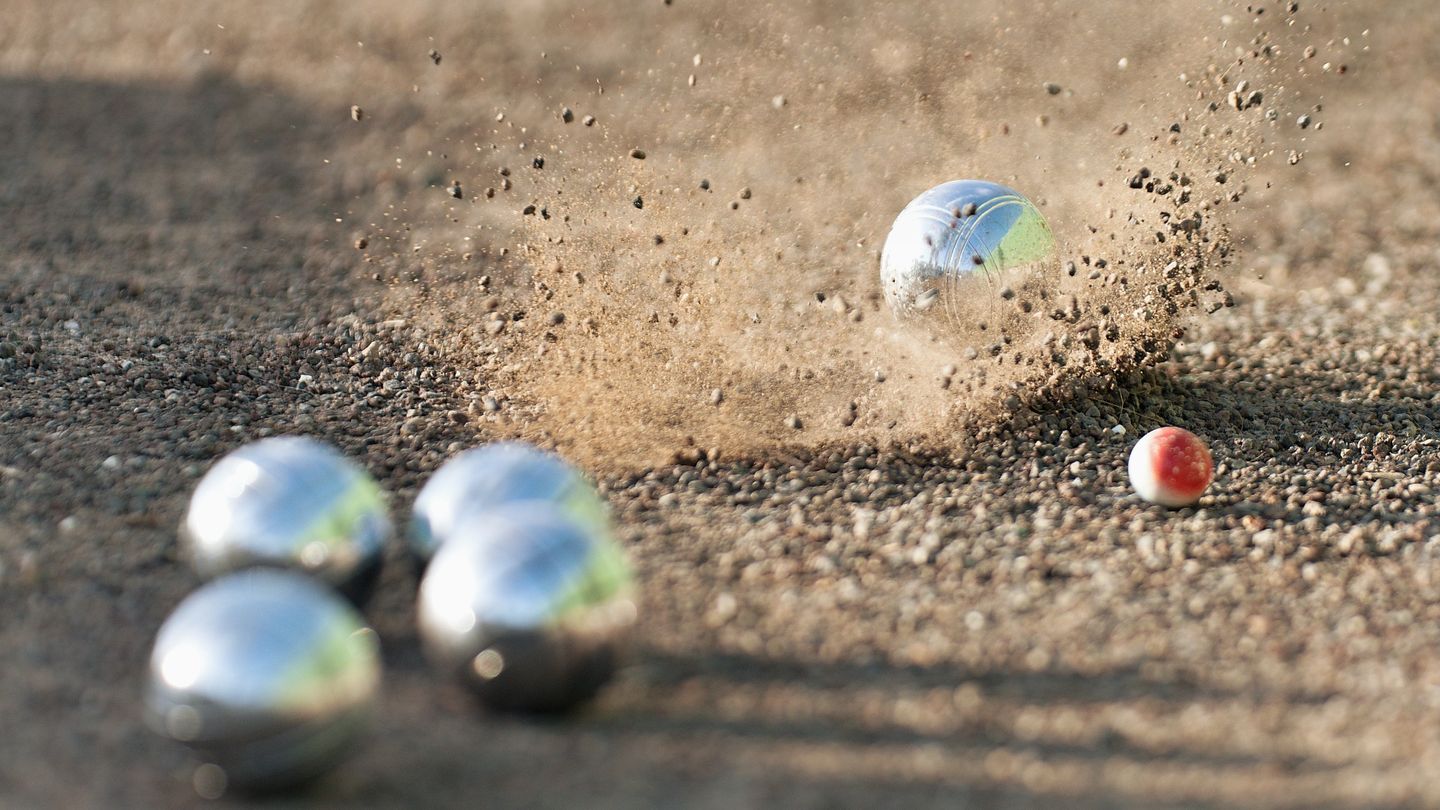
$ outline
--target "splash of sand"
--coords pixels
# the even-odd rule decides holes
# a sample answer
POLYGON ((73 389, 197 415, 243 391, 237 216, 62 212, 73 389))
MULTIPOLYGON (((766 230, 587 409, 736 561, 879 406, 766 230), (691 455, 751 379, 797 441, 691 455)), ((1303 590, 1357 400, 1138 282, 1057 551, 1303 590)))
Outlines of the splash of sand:
MULTIPOLYGON (((1313 33, 1280 3, 1252 6, 1168 4, 1120 21, 1067 6, 1046 6, 1032 15, 995 3, 889 9, 800 4, 779 17, 762 4, 679 11, 675 31, 626 59, 614 82, 547 86, 546 112, 476 130, 474 158, 461 173, 500 185, 483 217, 521 222, 509 283, 424 305, 439 328, 502 318, 502 351, 488 369, 523 416, 506 430, 559 445, 581 460, 661 461, 676 453, 745 452, 794 444, 905 442, 944 443, 982 423, 1064 394, 1076 382, 1112 375, 1165 357, 1191 312, 1217 309, 1230 299, 1218 280, 1232 249, 1226 224, 1256 163, 1290 159, 1296 110, 1310 109, 1302 42, 1313 33), (984 286, 972 304, 973 318, 939 332, 896 321, 879 295, 877 257, 891 220, 909 198, 937 182, 964 177, 994 179, 1024 191, 1042 208, 1062 247, 1049 273, 1010 290, 984 286), (577 109, 568 123, 556 113, 567 98, 577 109)), ((451 359, 466 364, 473 342, 459 342, 451 359)))

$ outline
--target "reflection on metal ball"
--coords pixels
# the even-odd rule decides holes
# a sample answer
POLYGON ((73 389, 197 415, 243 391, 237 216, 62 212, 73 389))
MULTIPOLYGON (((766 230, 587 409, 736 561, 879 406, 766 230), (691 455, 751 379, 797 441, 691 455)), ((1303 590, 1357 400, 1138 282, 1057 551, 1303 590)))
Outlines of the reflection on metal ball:
POLYGON ((232 574, 205 585, 183 601, 161 627, 152 652, 146 705, 148 722, 158 733, 191 747, 205 763, 196 772, 196 788, 206 795, 222 792, 227 785, 242 790, 277 790, 295 786, 320 775, 343 759, 367 727, 381 677, 377 639, 352 606, 323 585, 292 571, 257 569, 232 574))
POLYGON ((492 509, 523 501, 539 501, 552 503, 592 533, 608 536, 608 519, 605 505, 582 474, 556 455, 521 442, 501 442, 463 452, 442 466, 425 485, 416 499, 410 529, 410 549, 417 562, 424 566, 456 528, 460 512, 492 509))
POLYGON ((268 438, 241 448, 220 459, 206 474, 194 492, 180 532, 192 565, 205 578, 252 566, 295 568, 330 584, 357 602, 366 598, 379 572, 385 544, 394 532, 380 487, 364 470, 321 441, 303 437, 268 438))
POLYGON ((636 607, 629 590, 630 574, 621 550, 605 536, 567 517, 552 504, 528 502, 458 516, 452 534, 436 553, 421 584, 417 614, 421 635, 431 659, 469 684, 486 704, 499 709, 541 712, 566 710, 593 696, 613 673, 636 618, 636 607))
POLYGON ((881 281, 887 303, 900 318, 926 318, 939 314, 954 321, 966 318, 966 305, 975 299, 974 280, 1008 283, 1032 270, 1043 269, 1056 257, 1054 237, 1042 214, 1029 200, 1008 187, 978 179, 946 182, 923 193, 903 209, 895 221, 881 254, 881 281))

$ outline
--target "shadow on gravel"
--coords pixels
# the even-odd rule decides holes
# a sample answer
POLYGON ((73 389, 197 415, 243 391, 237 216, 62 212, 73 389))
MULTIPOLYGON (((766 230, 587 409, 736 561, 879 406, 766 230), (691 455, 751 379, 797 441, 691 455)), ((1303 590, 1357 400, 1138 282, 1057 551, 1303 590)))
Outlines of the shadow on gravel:
MULTIPOLYGON (((1138 668, 1131 667, 1092 675, 1074 672, 969 671, 946 666, 894 666, 885 664, 823 663, 757 657, 740 654, 715 654, 697 658, 684 658, 651 652, 639 658, 653 685, 677 684, 693 678, 706 677, 737 685, 798 684, 820 691, 879 689, 891 692, 949 689, 972 684, 989 697, 1021 701, 1034 705, 1057 704, 1101 704, 1122 701, 1148 700, 1164 703, 1187 703, 1199 700, 1261 699, 1282 697, 1253 690, 1244 692, 1194 684, 1181 680, 1159 680, 1143 676, 1138 668)), ((1328 697, 1285 694, 1283 698, 1300 703, 1323 704, 1328 697)))
MULTIPOLYGON (((1182 793, 1193 787, 1195 774, 1323 776, 1328 766, 1284 756, 1210 750, 1199 744, 1160 749, 1109 730, 1094 740, 1056 739, 1050 726, 1022 736, 1014 731, 1015 716, 1029 709, 1067 707, 1076 719, 1107 711, 1169 723, 1186 710, 1226 701, 1260 705, 1266 696, 1150 679, 1133 670, 1098 673, 965 672, 950 668, 810 663, 733 654, 685 657, 647 651, 625 677, 642 691, 607 709, 604 704, 575 718, 534 718, 486 713, 455 692, 462 710, 456 743, 417 753, 402 745, 389 751, 404 762, 397 771, 371 774, 349 790, 377 806, 406 796, 412 785, 472 783, 486 767, 500 774, 525 755, 497 752, 503 738, 542 749, 541 739, 564 745, 583 773, 609 770, 617 781, 613 793, 596 792, 594 806, 675 806, 678 795, 685 806, 928 806, 1126 808, 1217 808, 1231 805, 1219 800, 1151 797, 1139 785, 1123 790, 1104 788, 1110 775, 1144 767, 1173 775, 1182 793), (935 694, 947 695, 963 684, 977 687, 981 703, 971 712, 940 710, 941 722, 923 712, 935 694), (1066 777, 1041 785, 1025 775, 1027 764, 1043 764, 1066 777), (713 701, 684 700, 680 709, 668 698, 700 684, 713 701), (900 703, 910 703, 921 713, 901 714, 900 703)), ((571 774, 556 772, 554 787, 561 793, 575 785, 571 774)), ((456 735, 456 727, 431 730, 407 728, 406 734, 456 735)))
MULTIPOLYGON (((1294 704, 1318 706, 1325 704, 1326 696, 1269 695, 1257 690, 1238 691, 1146 678, 1135 667, 1092 674, 1072 672, 966 671, 944 666, 931 667, 819 663, 753 657, 740 654, 710 655, 694 659, 652 654, 642 659, 649 687, 663 692, 693 680, 704 680, 731 689, 759 690, 803 684, 807 694, 846 698, 864 693, 927 699, 961 687, 973 690, 976 698, 1021 707, 1075 707, 1085 709, 1126 706, 1177 712, 1191 706, 1236 701, 1254 705, 1280 697, 1294 704)), ((634 713, 606 719, 617 727, 694 732, 721 732, 737 736, 800 739, 856 744, 946 744, 985 752, 1005 745, 1043 756, 1095 761, 1118 755, 1134 761, 1171 761, 1225 767, 1266 764, 1291 769, 1303 769, 1302 760, 1184 749, 1159 751, 1141 747, 1110 731, 1092 744, 1050 742, 1037 738, 1023 740, 998 724, 979 719, 956 723, 951 730, 927 731, 913 725, 830 722, 822 718, 796 723, 768 717, 645 716, 634 713)))
MULTIPOLYGON (((325 110, 266 86, 243 85, 219 74, 203 74, 188 82, 111 82, 0 76, 0 217, 0 304, 41 306, 46 301, 28 299, 39 290, 54 289, 82 315, 96 315, 117 302, 136 302, 125 313, 137 322, 227 312, 321 313, 349 304, 364 274, 345 227, 335 222, 360 196, 375 192, 375 174, 364 161, 347 162, 340 157, 369 135, 348 119, 348 108, 325 110)), ((399 127, 417 112, 402 107, 391 114, 399 127)), ((390 177, 393 188, 410 180, 390 177)))
MULTIPOLYGON (((1407 432, 1432 432, 1440 422, 1440 408, 1427 391, 1411 396, 1395 392, 1362 401, 1353 401, 1366 392, 1356 390, 1354 375, 1292 372, 1279 376, 1255 375, 1239 387, 1211 373, 1196 373, 1180 381, 1163 381, 1163 391, 1136 399, 1141 411, 1185 419, 1215 442, 1239 442, 1242 448, 1257 451, 1318 450, 1356 440, 1369 443, 1380 433, 1403 435, 1407 432), (1341 401, 1342 394, 1348 395, 1350 401, 1341 401)), ((1164 379, 1157 371, 1151 379, 1164 379)))

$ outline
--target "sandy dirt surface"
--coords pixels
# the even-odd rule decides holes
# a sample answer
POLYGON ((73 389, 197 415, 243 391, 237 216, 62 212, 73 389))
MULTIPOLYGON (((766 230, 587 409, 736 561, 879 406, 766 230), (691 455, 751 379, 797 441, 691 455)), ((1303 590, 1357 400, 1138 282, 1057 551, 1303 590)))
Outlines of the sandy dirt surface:
POLYGON ((396 549, 367 614, 383 640, 386 684, 378 726, 358 757, 303 795, 268 799, 266 807, 639 806, 1416 807, 1440 804, 1440 320, 1440 11, 1430 2, 1088 3, 636 2, 5 2, 0 5, 0 739, 0 807, 157 807, 194 805, 187 755, 143 727, 140 700, 149 646, 162 619, 196 584, 175 535, 189 491, 214 458, 260 436, 305 432, 336 443, 382 479, 402 515, 428 474, 460 448, 508 436, 556 447, 597 477, 641 582, 642 623, 632 663, 592 708, 549 721, 488 714, 425 666, 414 631, 414 579, 396 549), (894 213, 924 187, 969 175, 1026 189, 1049 218, 1063 246, 1051 279, 981 299, 975 322, 923 335, 892 321, 879 296, 877 254, 894 213), (1206 436, 1220 468, 1199 507, 1166 511, 1131 496, 1123 465, 1134 439, 1165 423, 1206 436))

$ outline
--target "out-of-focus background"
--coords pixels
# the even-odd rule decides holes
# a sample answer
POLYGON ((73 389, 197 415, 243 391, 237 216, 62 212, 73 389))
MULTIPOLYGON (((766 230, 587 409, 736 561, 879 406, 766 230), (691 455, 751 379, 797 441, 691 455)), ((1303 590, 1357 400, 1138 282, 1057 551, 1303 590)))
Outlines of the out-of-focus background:
MULTIPOLYGON (((1440 677, 1436 276, 1440 247, 1440 13, 1429 3, 912 3, 808 2, 94 3, 9 0, 0 12, 0 716, 0 806, 166 807, 194 802, 187 756, 143 728, 139 701, 148 648, 163 617, 197 582, 177 555, 175 529, 190 489, 217 456, 258 436, 305 431, 338 444, 383 479, 401 516, 427 474, 462 446, 515 435, 558 447, 598 477, 641 579, 641 629, 632 664, 594 706, 570 718, 537 720, 487 714, 424 665, 413 630, 413 580, 396 555, 367 614, 383 642, 387 681, 377 729, 357 759, 283 806, 955 806, 1423 806, 1439 801, 1440 677), (1055 304, 1074 296, 1094 321, 1055 325, 996 303, 1005 327, 965 330, 946 347, 899 335, 877 296, 876 255, 895 212, 927 186, 964 175, 1003 181, 1035 198, 1082 272, 1055 280, 1055 304), (1026 396, 1045 335, 1156 305, 1137 280, 1154 271, 1164 205, 1125 183, 1140 166, 1193 186, 1209 276, 1222 280, 1235 305, 1207 315, 1216 292, 1162 316, 1182 333, 1173 352, 1148 352, 1142 372, 1100 370, 1059 402, 1026 396), (1213 493, 1195 511, 1166 512, 1131 499, 1122 466, 1130 441, 1165 422, 1206 435, 1221 467, 1213 493), (1265 100, 1236 111, 1228 97, 1242 79, 1265 100), (959 365, 956 386, 936 382, 943 364, 959 365)), ((1125 322, 1104 356, 1116 362, 1141 345, 1125 322)))

